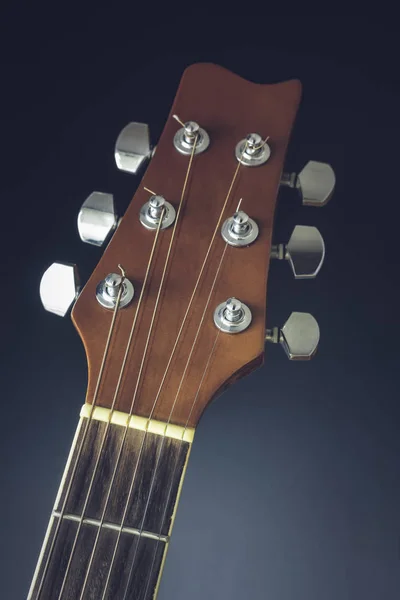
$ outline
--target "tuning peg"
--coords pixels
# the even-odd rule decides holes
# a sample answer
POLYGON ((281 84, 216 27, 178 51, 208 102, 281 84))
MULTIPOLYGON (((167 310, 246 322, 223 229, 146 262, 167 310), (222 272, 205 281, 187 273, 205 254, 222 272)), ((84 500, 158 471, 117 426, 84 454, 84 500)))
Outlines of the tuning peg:
POLYGON ((85 200, 79 212, 77 222, 79 234, 82 241, 97 246, 101 246, 117 226, 118 218, 115 212, 113 195, 95 191, 85 200))
POLYGON ((310 313, 292 312, 290 316, 282 328, 275 327, 266 331, 266 341, 281 344, 290 360, 310 360, 314 355, 317 349, 320 337, 320 332, 318 324, 314 317, 310 313))
POLYGON ((42 277, 40 284, 40 297, 43 305, 46 310, 60 316, 65 316, 74 301, 77 297, 79 292, 79 277, 76 265, 72 264, 53 263, 45 272, 42 277))
POLYGON ((324 206, 330 199, 334 191, 336 181, 334 172, 332 168, 329 164, 315 161, 309 161, 297 176, 296 173, 283 173, 281 184, 288 187, 298 189, 302 197, 303 205, 316 206, 324 206))
POLYGON ((155 153, 151 146, 149 128, 147 124, 143 123, 131 122, 122 129, 117 139, 115 147, 115 158, 117 166, 120 170, 131 173, 136 174, 145 163, 155 153))
POLYGON ((316 227, 297 225, 294 229, 287 245, 283 244, 275 245, 271 246, 271 258, 282 260, 285 259, 289 261, 295 278, 302 279, 315 278, 321 268, 324 261, 325 253, 325 248, 324 241, 319 231, 316 227))

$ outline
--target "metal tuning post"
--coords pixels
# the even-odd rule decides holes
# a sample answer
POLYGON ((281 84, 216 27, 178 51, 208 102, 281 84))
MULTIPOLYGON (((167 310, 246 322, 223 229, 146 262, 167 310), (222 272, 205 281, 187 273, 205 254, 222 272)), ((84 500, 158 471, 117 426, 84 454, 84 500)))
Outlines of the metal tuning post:
POLYGON ((195 154, 199 154, 207 150, 210 143, 210 139, 208 133, 194 121, 190 121, 183 123, 174 115, 175 119, 183 125, 182 128, 177 131, 174 137, 174 146, 178 152, 185 155, 189 155, 192 153, 195 142, 196 144, 194 151, 195 154))
POLYGON ((162 218, 161 229, 166 229, 175 222, 176 212, 172 204, 165 200, 163 196, 155 194, 152 194, 150 198, 140 209, 139 218, 142 225, 148 229, 155 230, 158 228, 161 217, 162 218))
POLYGON ((77 222, 79 234, 82 241, 97 246, 101 246, 109 237, 112 232, 116 229, 118 222, 118 218, 115 212, 113 195, 95 191, 85 200, 79 212, 77 222))
POLYGON ((146 123, 131 122, 122 129, 117 139, 115 147, 115 160, 118 168, 125 172, 136 174, 153 155, 156 149, 151 147, 149 127, 146 123))
POLYGON ((282 328, 275 327, 266 331, 266 341, 274 343, 280 343, 283 347, 287 355, 290 360, 310 360, 314 355, 317 349, 320 337, 320 332, 318 324, 315 318, 310 313, 292 312, 290 316, 282 328))
POLYGON ((267 140, 265 140, 257 133, 250 133, 236 145, 235 152, 236 159, 245 166, 253 167, 262 165, 267 162, 271 154, 270 146, 267 144, 267 140))
POLYGON ((118 273, 110 273, 97 285, 96 294, 97 301, 105 308, 112 310, 115 308, 120 288, 122 285, 122 294, 121 292, 119 307, 123 308, 130 303, 134 296, 134 288, 132 284, 129 280, 118 273))
POLYGON ((335 187, 336 180, 334 171, 330 165, 326 163, 314 161, 309 161, 299 174, 293 173, 284 173, 281 180, 281 185, 295 189, 299 191, 302 197, 302 201, 303 205, 314 206, 323 206, 329 201, 333 194, 335 187))
POLYGON ((225 333, 234 334, 242 332, 250 326, 252 319, 252 314, 248 306, 236 298, 232 297, 218 305, 214 312, 214 324, 219 330, 225 333))
POLYGON ((236 211, 233 215, 224 222, 221 230, 221 234, 226 243, 230 245, 239 247, 243 246, 247 246, 254 242, 257 238, 259 233, 259 229, 255 221, 248 216, 244 211, 236 211))
POLYGON ((294 229, 289 241, 286 245, 284 244, 273 245, 271 248, 271 258, 282 260, 286 259, 290 263, 295 279, 306 279, 315 278, 320 270, 324 261, 325 255, 325 248, 324 241, 319 231, 316 227, 297 225, 294 229))
POLYGON ((65 264, 56 262, 49 267, 42 276, 40 284, 40 296, 42 304, 46 310, 60 316, 64 317, 78 296, 80 288, 77 267, 75 264, 65 264))

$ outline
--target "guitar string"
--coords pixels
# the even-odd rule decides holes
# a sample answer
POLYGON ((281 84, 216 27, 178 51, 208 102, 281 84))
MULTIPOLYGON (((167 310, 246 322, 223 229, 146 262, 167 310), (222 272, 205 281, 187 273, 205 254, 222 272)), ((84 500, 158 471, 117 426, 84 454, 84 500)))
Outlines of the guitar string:
MULTIPOLYGON (((166 437, 164 432, 162 439, 159 449, 158 449, 146 503, 141 520, 137 537, 134 555, 132 559, 124 594, 123 600, 125 600, 130 585, 138 549, 141 539, 147 514, 160 460, 166 437)), ((186 373, 187 366, 190 361, 208 306, 225 254, 227 244, 222 254, 218 267, 207 301, 196 335, 195 339, 193 343, 185 369, 180 382, 181 385, 186 373)), ((180 386, 170 411, 167 423, 165 425, 165 432, 171 420, 179 393, 180 386)), ((126 503, 125 508, 129 507, 134 480, 133 480, 129 491, 126 503)), ((120 531, 123 527, 126 514, 127 511, 125 509, 121 524, 120 531)), ((148 585, 151 578, 151 571, 150 571, 145 593, 144 599, 146 596, 148 585)), ((168 495, 164 511, 166 511, 169 499, 168 495)), ((207 366, 200 381, 203 381, 207 366)), ((188 422, 187 420, 184 430, 183 435, 187 428, 188 422)), ((152 571, 155 558, 155 554, 151 566, 152 571)), ((164 517, 161 522, 161 532, 164 519, 164 517)), ((172 488, 173 475, 170 482, 172 488)), ((119 538, 116 543, 116 547, 118 546, 119 538)), ((144 439, 141 448, 142 449, 144 445, 144 439)), ((141 459, 139 454, 138 462, 141 459)), ((181 446, 184 443, 182 439, 181 446)), ((177 457, 180 454, 178 450, 177 457)), ((160 531, 159 537, 162 535, 160 531)), ((158 545, 157 543, 156 550, 158 545)))
MULTIPOLYGON (((184 428, 180 445, 176 452, 176 456, 169 487, 167 498, 165 502, 164 509, 160 522, 160 526, 152 561, 148 576, 144 597, 145 599, 152 576, 158 549, 160 543, 168 506, 170 501, 176 471, 178 467, 178 461, 181 449, 183 445, 183 438, 188 426, 189 421, 193 410, 197 402, 200 390, 211 363, 219 337, 220 331, 217 332, 217 333, 210 353, 205 367, 194 399, 187 419, 184 428)), ((187 459, 187 455, 185 456, 185 463, 187 459)), ((183 472, 180 476, 183 477, 183 472)), ((162 575, 159 572, 159 577, 162 575)), ((166 552, 167 548, 163 550, 166 552)), ((125 595, 123 600, 125 600, 125 595)))
MULTIPOLYGON (((58 523, 49 552, 39 588, 37 593, 39 598, 47 571, 56 539, 68 499, 70 491, 86 437, 89 426, 92 419, 93 410, 96 404, 97 396, 108 352, 115 321, 119 307, 122 290, 123 289, 122 285, 125 274, 122 268, 118 265, 123 273, 123 278, 120 284, 120 289, 118 294, 111 324, 101 365, 94 395, 88 418, 87 419, 86 426, 80 446, 67 490, 65 496, 65 498, 58 523)), ((137 309, 135 319, 136 320, 139 310, 140 303, 145 286, 143 284, 142 292, 137 309)), ((110 419, 108 423, 109 424, 111 419, 112 411, 110 411, 110 419)), ((151 258, 150 258, 148 270, 150 266, 151 258)), ((154 243, 153 251, 155 247, 154 243)))
POLYGON ((93 410, 96 404, 101 381, 109 349, 119 307, 123 289, 123 284, 125 277, 125 271, 119 263, 118 267, 121 271, 122 277, 119 290, 117 296, 115 305, 108 334, 97 381, 93 397, 93 400, 89 414, 78 451, 76 460, 73 467, 70 480, 66 490, 64 500, 61 509, 60 514, 48 553, 46 561, 38 588, 36 593, 39 600, 43 587, 56 541, 59 532, 72 485, 73 480, 77 469, 78 464, 87 435, 92 416, 93 410))
MULTIPOLYGON (((109 413, 106 427, 92 476, 79 523, 78 530, 75 537, 73 547, 71 551, 66 571, 64 575, 63 582, 58 598, 60 599, 64 589, 69 572, 80 529, 84 519, 85 512, 90 496, 92 487, 100 460, 106 437, 111 421, 116 401, 118 395, 120 382, 121 382, 127 359, 133 334, 134 326, 133 325, 126 349, 123 363, 120 372, 116 390, 115 391, 112 405, 109 413)), ((160 284, 149 333, 147 339, 145 353, 149 342, 152 328, 166 272, 180 214, 192 164, 197 141, 197 134, 194 144, 186 174, 180 201, 177 211, 175 222, 160 284)), ((138 386, 136 386, 135 394, 131 405, 131 409, 128 417, 131 416, 138 386)), ((83 595, 89 573, 85 573, 84 587, 81 592, 80 597, 83 595)), ((162 215, 157 230, 157 237, 162 225, 162 215)), ((155 249, 156 238, 153 244, 153 249, 155 249)), ((93 559, 91 555, 90 561, 91 566, 93 559)), ((142 359, 141 370, 144 363, 142 359)), ((137 309, 134 323, 136 322, 137 309)), ((142 291, 145 289, 143 285, 142 291)), ((138 377, 140 379, 140 372, 138 377)), ((129 428, 129 422, 127 429, 129 428)))
MULTIPOLYGON (((181 442, 176 454, 176 458, 170 481, 171 481, 161 520, 160 528, 147 581, 144 597, 145 599, 150 582, 160 540, 171 493, 177 466, 179 454, 183 444, 183 438, 187 428, 202 385, 214 352, 218 337, 220 332, 218 330, 209 356, 204 370, 193 402, 185 424, 181 442)), ((207 300, 196 335, 194 340, 182 375, 180 381, 168 419, 167 425, 171 421, 174 409, 181 390, 192 355, 197 342, 202 325, 219 275, 228 245, 226 243, 207 300)), ((164 434, 159 450, 152 480, 139 535, 138 545, 141 537, 153 487, 156 477, 157 470, 166 436, 164 434)), ((123 600, 125 600, 127 591, 130 583, 130 578, 129 576, 128 583, 123 600)), ((133 563, 130 572, 130 576, 133 569, 133 563)))
MULTIPOLYGON (((241 164, 239 161, 236 169, 223 206, 216 226, 208 249, 202 266, 199 275, 180 328, 169 360, 161 383, 150 414, 147 423, 149 422, 156 406, 161 389, 165 380, 166 375, 170 365, 189 311, 211 249, 213 243, 220 226, 221 221, 241 164)), ((144 437, 142 441, 136 465, 123 515, 110 565, 108 570, 108 574, 105 586, 101 600, 104 600, 111 574, 124 524, 125 519, 130 502, 137 471, 144 445, 147 433, 146 428, 144 437)), ((139 542, 138 540, 131 566, 130 573, 132 572, 139 542)), ((242 151, 242 155, 247 147, 247 142, 242 151)), ((153 481, 156 474, 157 473, 153 473, 153 481)), ((142 520, 144 522, 146 514, 142 520)), ((142 536, 139 533, 139 538, 142 536)), ((125 596, 127 590, 126 587, 125 596)), ((226 249, 225 247, 224 254, 226 249)))
MULTIPOLYGON (((228 245, 226 243, 224 248, 202 315, 180 382, 165 428, 165 431, 171 420, 176 403, 200 332, 211 298, 225 255, 228 245)), ((125 590, 123 600, 125 600, 130 584, 137 552, 144 528, 145 521, 148 509, 160 459, 166 436, 164 432, 163 438, 158 451, 146 504, 140 526, 138 538, 128 577, 128 581, 125 590)), ((179 447, 168 494, 161 523, 161 528, 159 534, 147 583, 145 595, 150 581, 157 550, 161 535, 166 510, 168 506, 170 496, 180 448, 179 447)), ((203 381, 211 359, 219 333, 218 332, 205 369, 197 392, 184 428, 183 436, 186 430, 203 381)), ((240 167, 240 162, 236 169, 230 188, 214 233, 218 231, 220 222, 240 167)), ((134 481, 132 482, 125 508, 129 505, 134 481)), ((120 528, 120 532, 122 530, 126 513, 125 510, 120 528)), ((238 211, 242 201, 240 198, 236 211, 238 211)), ((154 411, 158 398, 158 394, 153 405, 154 411)), ((209 250, 215 238, 214 234, 209 249, 209 250)), ((202 267, 199 277, 200 279, 203 269, 202 267)), ((142 450, 144 443, 143 439, 141 450, 142 450)), ((116 543, 116 546, 119 542, 119 537, 116 543)), ((112 558, 115 558, 116 550, 112 558)), ((181 447, 183 443, 183 438, 182 436, 181 447)), ((180 335, 182 327, 181 328, 178 335, 180 335)), ((196 285, 197 289, 199 278, 196 285)), ((193 293, 190 303, 193 299, 193 293)), ((206 256, 208 257, 209 251, 206 256)))
MULTIPOLYGON (((99 455, 95 465, 94 472, 89 484, 89 487, 83 507, 81 516, 75 536, 60 591, 58 597, 61 598, 66 582, 71 565, 80 530, 81 530, 85 512, 93 485, 101 452, 105 443, 111 423, 112 411, 116 403, 118 391, 123 377, 120 376, 117 383, 116 391, 113 398, 111 408, 100 445, 99 455)), ((157 228, 155 237, 152 245, 143 283, 129 336, 127 349, 122 364, 125 366, 128 356, 128 351, 130 343, 132 339, 146 287, 147 282, 154 256, 160 231, 162 221, 160 218, 160 224, 157 228)), ((75 473, 72 474, 70 484, 72 485, 75 473)), ((119 297, 122 292, 122 281, 119 293, 119 297)), ((90 417, 92 414, 94 404, 90 410, 90 417)), ((97 386, 100 387, 100 378, 99 376, 97 386)), ((61 514, 60 519, 61 522, 61 514)))
POLYGON ((215 227, 214 231, 197 280, 179 330, 178 334, 165 370, 164 374, 157 392, 150 417, 153 413, 162 389, 178 344, 183 329, 187 318, 195 295, 211 250, 213 244, 220 227, 221 222, 230 196, 240 168, 241 164, 239 162, 236 169, 224 203, 217 223, 215 227))
MULTIPOLYGON (((169 503, 178 463, 179 454, 183 445, 184 435, 186 431, 194 408, 197 402, 200 390, 211 362, 219 336, 221 330, 218 330, 198 387, 185 424, 180 446, 176 453, 176 457, 170 480, 170 484, 161 519, 159 532, 147 581, 144 597, 145 598, 149 587, 159 544, 161 537, 167 510, 169 503)), ((215 285, 229 244, 226 243, 212 284, 196 335, 189 353, 176 395, 169 416, 167 424, 171 422, 173 411, 175 406, 197 341, 204 318, 208 308, 215 285)), ((155 480, 158 466, 165 438, 164 434, 158 454, 156 464, 154 468, 154 474, 145 509, 145 514, 143 518, 143 525, 149 503, 153 485, 155 480)), ((125 600, 126 592, 129 587, 130 579, 133 566, 132 564, 125 593, 123 600, 125 600)), ((241 197, 235 210, 238 212, 243 200, 241 197)), ((138 535, 140 539, 143 529, 143 527, 138 535)))
POLYGON ((82 527, 85 513, 90 497, 102 451, 110 430, 112 414, 117 400, 118 393, 122 380, 122 374, 126 364, 129 353, 131 341, 135 330, 138 317, 143 298, 147 287, 147 282, 150 272, 162 223, 162 217, 164 213, 164 208, 156 231, 151 250, 140 295, 131 328, 125 353, 122 364, 123 365, 118 379, 106 425, 103 434, 100 445, 99 453, 95 463, 94 471, 90 480, 87 494, 85 499, 77 529, 64 576, 61 588, 59 594, 59 598, 61 598, 67 579, 80 532, 82 527))
MULTIPOLYGON (((86 574, 83 590, 82 589, 81 597, 82 597, 85 587, 86 583, 93 557, 92 555, 91 558, 88 570, 86 574)), ((192 160, 193 159, 194 151, 197 141, 197 136, 196 136, 192 154, 191 159, 192 160)), ((191 162, 190 161, 184 188, 186 185, 190 169, 191 162)), ((139 382, 138 380, 135 391, 135 395, 133 401, 133 403, 137 392, 139 382)), ((241 165, 239 163, 234 179, 235 179, 237 174, 238 169, 241 165)), ((222 212, 220 217, 219 222, 216 229, 217 229, 219 224, 222 217, 222 212)), ((109 495, 111 491, 110 487, 109 493, 107 497, 107 501, 105 502, 108 502, 109 495)), ((195 293, 195 290, 192 296, 191 301, 193 300, 193 297, 195 293)), ((110 574, 112 565, 111 563, 110 567, 109 576, 110 574)), ((234 182, 233 180, 230 190, 231 190, 234 182)), ((148 342, 150 338, 150 334, 149 334, 147 342, 148 342)), ((144 362, 144 358, 141 367, 141 371, 144 362)), ((228 200, 230 191, 229 192, 226 201, 228 200)), ((215 235, 215 231, 214 234, 212 241, 214 240, 215 235)), ((183 198, 184 192, 183 190, 183 192, 181 201, 183 198)), ((107 583, 104 592, 105 593, 107 587, 107 583)), ((94 555, 95 546, 93 550, 93 555, 94 555)), ((146 349, 147 351, 147 346, 148 344, 146 342, 146 349)), ((206 257, 205 261, 206 260, 208 256, 208 252, 206 257)), ((107 582, 108 584, 109 577, 107 578, 107 582)), ((111 419, 111 411, 110 413, 110 421, 111 419)), ((203 265, 202 271, 204 267, 205 262, 203 265)), ((201 277, 202 272, 201 270, 200 277, 201 277)), ((154 311, 153 316, 154 318, 155 313, 154 311)), ((153 318, 152 323, 153 325, 154 320, 153 318)), ((226 202, 225 201, 224 208, 226 204, 226 202)), ((167 261, 169 257, 169 255, 168 254, 167 261)), ((185 318, 185 320, 187 315, 186 313, 185 318)), ((123 370, 124 369, 124 365, 122 369, 123 370)), ((115 469, 114 476, 116 471, 115 469)), ((165 271, 164 269, 164 273, 165 275, 165 271)), ((140 375, 139 373, 139 377, 140 379, 140 375)), ((111 486, 112 488, 112 484, 111 482, 111 486)), ((103 518, 104 520, 104 516, 103 514, 103 518)), ((100 529, 99 527, 99 531, 100 533, 100 529)), ((97 539, 96 537, 96 541, 97 543, 97 539)), ((180 207, 178 208, 181 208, 181 204, 180 207)), ((190 307, 189 305, 188 310, 190 307)), ((154 407, 155 409, 155 404, 154 407)), ((127 427, 126 430, 127 432, 127 427)), ((146 432, 147 434, 147 429, 146 432)), ((121 447, 122 449, 122 444, 121 447)), ((90 495, 90 490, 89 493, 90 495)), ((105 515, 105 510, 104 513, 105 515)), ((104 593, 103 596, 104 598, 104 593)))
MULTIPOLYGON (((138 304, 140 305, 142 296, 143 296, 151 266, 152 259, 156 247, 159 234, 164 216, 165 208, 163 208, 157 228, 152 248, 150 261, 149 261, 144 280, 138 304)), ((138 313, 137 309, 131 329, 122 365, 123 365, 121 370, 113 400, 113 405, 118 392, 122 378, 121 373, 123 373, 129 352, 131 342, 135 328, 138 313)), ((104 508, 101 516, 98 530, 94 544, 94 548, 96 547, 102 526, 104 521, 110 493, 111 492, 111 485, 110 487, 106 499, 104 508)), ((93 559, 94 549, 86 570, 85 578, 80 598, 82 598, 93 559)), ((115 474, 114 472, 111 484, 112 485, 115 474)))
MULTIPOLYGON (((79 533, 83 522, 85 512, 90 496, 104 444, 111 421, 113 412, 123 375, 138 314, 141 300, 143 296, 145 285, 144 283, 138 305, 128 342, 112 404, 108 417, 107 423, 94 469, 85 501, 74 542, 70 555, 59 596, 60 600, 65 585, 79 533)), ((173 230, 158 294, 149 333, 147 338, 146 345, 138 379, 139 380, 145 357, 158 304, 173 242, 187 184, 195 151, 197 142, 198 134, 196 134, 182 192, 173 230)), ((162 222, 165 208, 163 210, 160 219, 155 239, 153 245, 151 256, 145 278, 146 282, 150 267, 151 261, 162 222)), ((80 598, 83 595, 87 579, 89 573, 87 572, 85 577, 84 584, 80 598)), ((131 413, 133 410, 133 406, 138 387, 138 382, 132 402, 131 413)), ((90 412, 90 417, 93 409, 93 405, 90 412)), ((90 564, 93 561, 91 556, 90 564)))

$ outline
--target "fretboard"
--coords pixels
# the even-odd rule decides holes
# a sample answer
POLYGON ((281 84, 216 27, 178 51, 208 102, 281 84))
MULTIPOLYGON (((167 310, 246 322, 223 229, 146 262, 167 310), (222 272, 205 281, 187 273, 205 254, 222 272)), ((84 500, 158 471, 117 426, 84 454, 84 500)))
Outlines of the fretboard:
POLYGON ((194 431, 133 416, 129 419, 122 413, 113 413, 109 422, 109 410, 96 408, 89 419, 90 408, 85 405, 78 427, 51 517, 29 594, 28 600, 149 600, 156 596, 170 536, 180 491, 193 437, 194 431))

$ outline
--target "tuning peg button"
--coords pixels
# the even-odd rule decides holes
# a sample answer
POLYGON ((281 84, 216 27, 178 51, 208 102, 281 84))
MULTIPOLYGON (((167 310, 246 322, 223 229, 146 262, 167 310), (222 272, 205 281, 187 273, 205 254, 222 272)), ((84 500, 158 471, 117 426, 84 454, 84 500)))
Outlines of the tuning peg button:
POLYGON ((40 284, 40 297, 43 305, 46 310, 60 316, 64 317, 77 297, 79 292, 79 277, 76 265, 72 264, 53 263, 45 272, 42 277, 40 284))
POLYGON ((310 313, 293 312, 281 329, 276 327, 266 332, 266 341, 281 344, 290 360, 310 360, 314 355, 317 349, 320 337, 320 332, 318 324, 314 317, 310 313))
POLYGON ((150 135, 148 125, 144 123, 132 122, 122 129, 117 139, 115 147, 115 160, 118 168, 122 171, 137 174, 140 169, 152 155, 152 148, 150 142, 150 135))
POLYGON ((284 259, 289 260, 295 279, 302 279, 315 278, 321 268, 324 261, 325 253, 325 248, 324 241, 319 231, 316 227, 297 225, 294 229, 287 245, 283 244, 273 245, 271 249, 271 258, 284 259))
POLYGON ((315 161, 309 161, 297 176, 296 173, 284 173, 281 180, 281 185, 298 189, 302 197, 303 205, 316 206, 323 206, 329 201, 333 194, 336 181, 335 174, 331 166, 326 163, 315 161))
POLYGON ((118 217, 115 213, 113 195, 95 191, 85 200, 79 212, 77 221, 79 234, 82 241, 97 246, 101 246, 117 226, 118 217))

